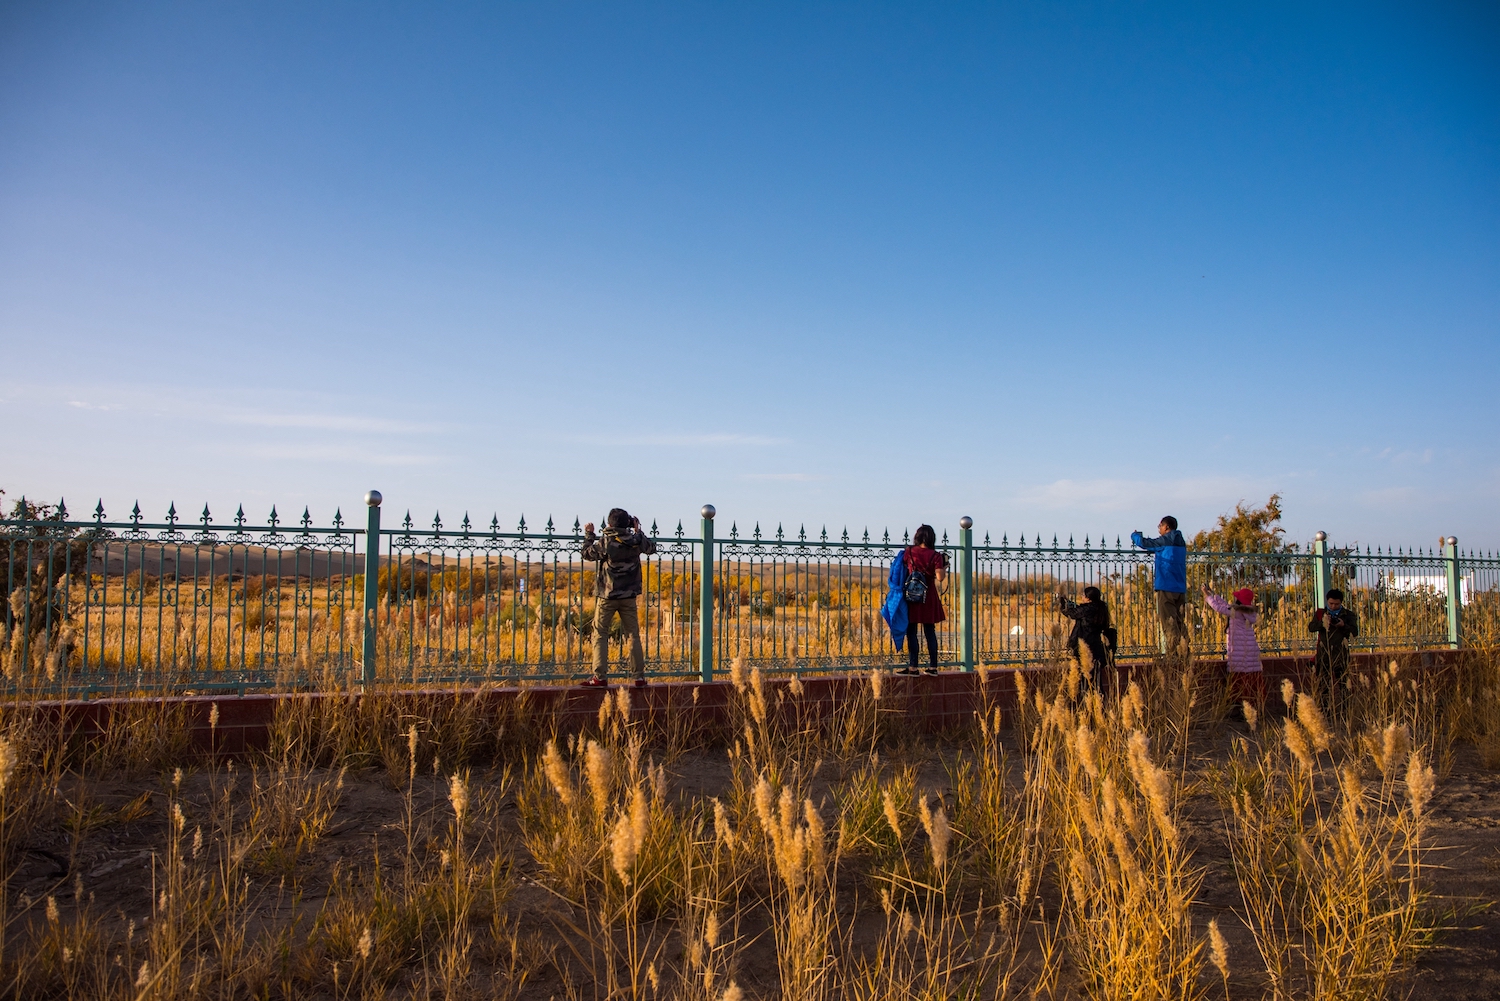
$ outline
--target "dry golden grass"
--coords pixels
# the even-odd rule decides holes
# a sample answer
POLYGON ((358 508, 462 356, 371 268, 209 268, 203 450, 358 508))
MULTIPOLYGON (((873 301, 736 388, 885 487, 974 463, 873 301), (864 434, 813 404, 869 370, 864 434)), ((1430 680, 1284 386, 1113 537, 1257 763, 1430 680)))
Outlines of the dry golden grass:
POLYGON ((65 740, 33 706, 0 709, 1 995, 20 998, 355 998, 413 997, 746 998, 1398 998, 1413 960, 1444 919, 1433 895, 1428 816, 1444 753, 1495 739, 1497 658, 1479 651, 1442 678, 1397 670, 1345 694, 1337 714, 1314 693, 1291 692, 1283 715, 1268 707, 1225 739, 1222 700, 1204 681, 1165 664, 1109 703, 1084 689, 1076 667, 1031 672, 1014 713, 983 705, 966 732, 928 739, 914 735, 892 696, 895 680, 879 672, 853 681, 854 694, 832 718, 811 718, 755 668, 737 664, 728 727, 714 739, 651 731, 617 688, 583 732, 564 734, 524 704, 499 718, 479 694, 419 703, 394 691, 285 702, 268 751, 257 758, 187 762, 185 719, 143 702, 88 748, 65 740), (148 846, 137 870, 105 870, 95 852, 112 837, 148 846), (1209 911, 1204 881, 1222 847, 1237 904, 1209 911), (59 876, 47 884, 28 853, 65 843, 59 876))

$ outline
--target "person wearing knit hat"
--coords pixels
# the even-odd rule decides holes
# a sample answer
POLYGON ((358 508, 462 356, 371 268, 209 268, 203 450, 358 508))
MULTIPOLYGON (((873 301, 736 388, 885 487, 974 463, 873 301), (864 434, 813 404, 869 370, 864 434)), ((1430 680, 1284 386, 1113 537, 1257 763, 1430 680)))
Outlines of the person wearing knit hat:
POLYGON ((1263 699, 1264 685, 1260 651, 1254 628, 1258 615, 1254 608, 1255 594, 1251 588, 1242 588, 1233 592, 1233 604, 1214 593, 1205 585, 1203 591, 1205 602, 1217 613, 1227 618, 1226 643, 1226 664, 1231 690, 1236 702, 1253 702, 1258 710, 1263 699))

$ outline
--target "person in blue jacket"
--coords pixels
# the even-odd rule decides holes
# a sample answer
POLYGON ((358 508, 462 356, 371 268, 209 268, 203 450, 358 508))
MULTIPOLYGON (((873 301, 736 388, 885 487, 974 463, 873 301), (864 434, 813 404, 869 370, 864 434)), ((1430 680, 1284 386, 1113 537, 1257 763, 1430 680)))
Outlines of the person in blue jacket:
POLYGON ((1171 656, 1187 657, 1189 653, 1188 633, 1185 621, 1187 582, 1186 563, 1186 544, 1175 517, 1169 515, 1160 519, 1158 538, 1146 539, 1140 531, 1132 531, 1131 540, 1135 546, 1154 552, 1154 589, 1162 652, 1171 656))

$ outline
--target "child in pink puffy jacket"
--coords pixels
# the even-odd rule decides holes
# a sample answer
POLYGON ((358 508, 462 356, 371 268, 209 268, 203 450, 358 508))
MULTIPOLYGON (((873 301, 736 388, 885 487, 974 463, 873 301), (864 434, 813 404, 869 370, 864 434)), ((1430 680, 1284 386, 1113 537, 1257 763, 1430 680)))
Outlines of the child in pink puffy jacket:
POLYGON ((1233 592, 1234 603, 1230 602, 1214 594, 1205 586, 1202 591, 1206 602, 1216 613, 1227 617, 1226 658, 1231 690, 1236 702, 1250 701, 1258 708, 1263 700, 1264 686, 1259 646, 1254 629, 1258 616, 1254 608, 1255 594, 1250 588, 1243 588, 1233 592))

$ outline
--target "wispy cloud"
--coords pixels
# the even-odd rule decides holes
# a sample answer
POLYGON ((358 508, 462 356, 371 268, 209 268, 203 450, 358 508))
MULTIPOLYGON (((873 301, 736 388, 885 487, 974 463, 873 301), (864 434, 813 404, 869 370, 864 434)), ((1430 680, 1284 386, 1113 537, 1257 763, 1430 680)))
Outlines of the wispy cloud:
POLYGON ((266 393, 255 399, 242 392, 227 400, 197 391, 115 385, 84 387, 89 395, 78 398, 79 387, 24 387, 24 395, 83 411, 133 413, 220 425, 377 435, 433 435, 457 430, 457 425, 359 413, 360 402, 307 394, 266 393))
POLYGON ((1082 480, 1062 479, 1046 484, 1021 488, 1014 496, 1015 502, 1025 507, 1043 510, 1078 510, 1104 513, 1119 512, 1174 503, 1185 505, 1205 504, 1232 505, 1239 500, 1267 495, 1273 488, 1249 479, 1234 477, 1202 477, 1171 480, 1099 479, 1082 480))
POLYGON ((822 479, 822 477, 804 473, 743 473, 739 478, 743 480, 757 481, 807 482, 822 479))
POLYGON ((1406 449, 1400 449, 1393 447, 1387 447, 1374 454, 1375 459, 1384 460, 1395 465, 1404 465, 1417 464, 1426 465, 1431 463, 1434 458, 1434 451, 1431 447, 1420 450, 1406 449))
POLYGON ((1400 485, 1368 489, 1355 494, 1355 500, 1368 508, 1381 511, 1404 510, 1423 504, 1449 500, 1451 496, 1447 491, 1430 490, 1408 485, 1400 485))
POLYGON ((446 461, 446 456, 428 454, 390 453, 363 448, 331 445, 267 445, 250 447, 244 453, 255 458, 285 461, 330 462, 382 466, 416 466, 437 464, 446 461))
POLYGON ((435 433, 444 430, 443 425, 350 415, 306 413, 287 413, 271 411, 238 411, 216 412, 210 411, 203 416, 218 422, 240 425, 265 427, 320 430, 375 434, 381 433, 410 434, 435 433))
POLYGON ((727 433, 705 434, 668 434, 628 435, 611 439, 627 444, 645 446, 670 447, 742 446, 756 446, 761 447, 788 444, 789 439, 758 435, 727 433))

